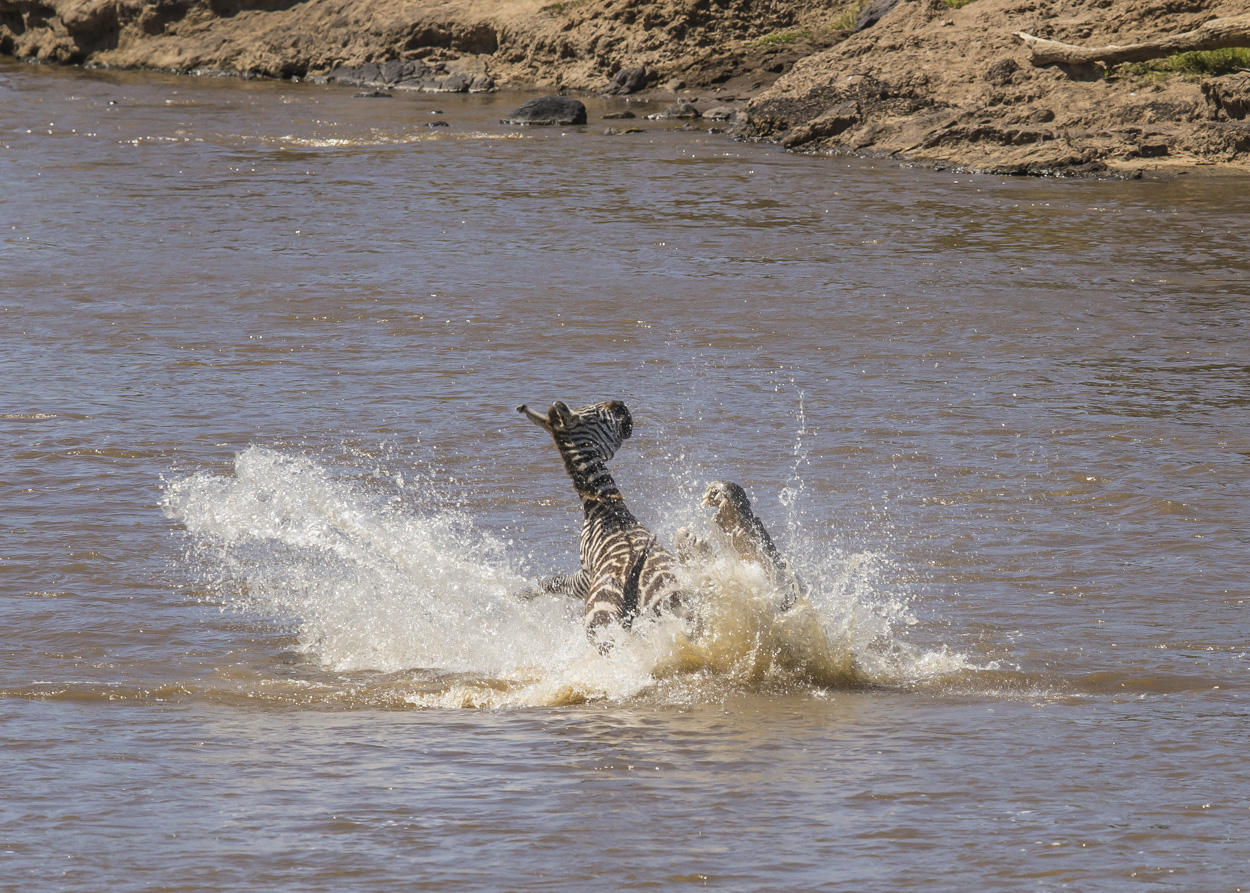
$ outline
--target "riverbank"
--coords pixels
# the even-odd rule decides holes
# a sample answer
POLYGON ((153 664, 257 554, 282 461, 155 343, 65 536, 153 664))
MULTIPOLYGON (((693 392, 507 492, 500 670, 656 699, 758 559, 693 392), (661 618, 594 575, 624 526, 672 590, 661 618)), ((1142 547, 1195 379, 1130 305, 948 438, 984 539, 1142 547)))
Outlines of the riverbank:
POLYGON ((1237 59, 1210 74, 1162 71, 1158 66, 1036 65, 1017 31, 1088 46, 1133 43, 1190 30, 1211 19, 1250 13, 1250 0, 1068 0, 1060 6, 1031 0, 978 0, 954 9, 942 0, 903 0, 866 28, 858 2, 779 0, 565 0, 448 0, 438 3, 364 0, 0 0, 0 52, 21 58, 85 65, 337 81, 373 87, 457 92, 511 88, 583 93, 616 92, 693 101, 700 110, 731 109, 739 136, 778 142, 796 151, 883 155, 910 162, 1002 173, 1123 176, 1161 167, 1212 165, 1250 171, 1250 72, 1238 71, 1237 59))

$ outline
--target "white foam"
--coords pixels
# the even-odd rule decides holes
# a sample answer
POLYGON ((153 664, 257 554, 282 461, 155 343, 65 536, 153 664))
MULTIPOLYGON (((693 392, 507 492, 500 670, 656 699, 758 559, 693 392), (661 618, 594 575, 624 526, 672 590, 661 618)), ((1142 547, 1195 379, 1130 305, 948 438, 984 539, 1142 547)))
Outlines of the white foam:
POLYGON ((275 143, 284 148, 288 146, 298 148, 362 148, 413 144, 425 142, 464 141, 497 141, 526 139, 528 135, 519 133, 494 133, 483 131, 448 131, 442 128, 434 129, 412 130, 399 133, 391 133, 375 130, 367 137, 299 137, 292 134, 263 140, 269 143, 275 143))
POLYGON ((691 572, 689 586, 703 594, 702 632, 692 641, 678 621, 638 624, 606 657, 588 644, 582 627, 579 604, 562 597, 517 598, 528 584, 510 547, 476 528, 464 513, 444 508, 405 510, 392 495, 371 487, 359 469, 329 468, 301 455, 252 446, 236 457, 232 476, 200 472, 168 483, 164 503, 166 514, 184 526, 205 581, 224 604, 291 624, 305 654, 329 670, 404 673, 413 684, 402 700, 421 706, 492 706, 569 703, 604 698, 622 701, 654 688, 658 681, 687 676, 694 684, 669 686, 683 698, 697 697, 700 680, 715 679, 714 687, 765 684, 835 685, 907 682, 970 666, 963 654, 910 647, 899 635, 911 620, 904 599, 883 598, 876 577, 884 559, 868 552, 795 562, 810 587, 809 597, 781 614, 761 568, 722 556, 691 572))

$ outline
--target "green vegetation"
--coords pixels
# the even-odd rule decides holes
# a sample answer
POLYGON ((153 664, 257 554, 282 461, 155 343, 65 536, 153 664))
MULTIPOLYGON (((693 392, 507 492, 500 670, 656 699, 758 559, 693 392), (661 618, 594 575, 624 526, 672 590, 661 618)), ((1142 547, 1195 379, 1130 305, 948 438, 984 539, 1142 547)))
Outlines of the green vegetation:
POLYGON ((593 0, 559 0, 557 2, 540 8, 540 11, 559 15, 569 11, 593 2, 593 0))
POLYGON ((854 0, 850 4, 839 17, 831 21, 829 25, 830 29, 847 31, 853 30, 860 14, 863 9, 867 4, 868 0, 854 0))
POLYGON ((794 42, 802 38, 812 37, 811 32, 799 31, 793 31, 791 32, 776 32, 762 37, 754 41, 751 45, 754 48, 768 48, 786 45, 794 42))
POLYGON ((1109 69, 1108 76, 1136 76, 1154 80, 1162 80, 1173 74, 1193 77, 1222 75, 1241 69, 1250 70, 1250 48, 1231 48, 1218 50, 1179 53, 1163 58, 1142 62, 1121 64, 1109 69))
POLYGON ((768 34, 753 41, 749 46, 754 49, 766 49, 784 46, 800 40, 818 40, 822 37, 840 30, 847 30, 835 22, 826 24, 815 29, 809 29, 794 31, 781 31, 768 34))

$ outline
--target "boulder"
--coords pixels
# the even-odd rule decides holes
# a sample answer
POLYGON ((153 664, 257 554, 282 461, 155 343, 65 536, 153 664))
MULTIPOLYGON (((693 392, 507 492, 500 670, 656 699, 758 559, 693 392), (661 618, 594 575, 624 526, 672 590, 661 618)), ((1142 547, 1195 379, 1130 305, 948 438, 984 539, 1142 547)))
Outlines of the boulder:
POLYGON ((604 93, 610 95, 626 95, 635 93, 645 88, 650 75, 644 65, 620 70, 614 75, 604 93))
POLYGON ((1245 121, 1250 114, 1250 72, 1240 72, 1204 81, 1200 86, 1213 118, 1222 121, 1245 121))
POLYGON ((1019 69, 1019 65, 1014 59, 1004 58, 989 66, 985 73, 985 80, 989 83, 1001 87, 1010 84, 1013 76, 1019 69))
POLYGON ((792 128, 781 140, 783 147, 792 148, 811 142, 838 136, 861 121, 861 112, 859 104, 853 100, 847 100, 836 105, 810 121, 792 128))
POLYGON ((872 0, 861 10, 854 27, 854 32, 860 32, 874 25, 898 5, 899 0, 872 0))
POLYGON ((501 119, 501 123, 517 125, 579 125, 588 123, 585 105, 580 101, 563 96, 550 96, 531 100, 517 109, 508 117, 501 119))
POLYGON ((691 103, 683 101, 679 101, 669 108, 661 112, 647 116, 651 119, 694 119, 702 117, 702 113, 691 103))
POLYGON ((484 63, 475 57, 463 57, 449 62, 394 59, 383 63, 371 62, 356 66, 339 67, 330 72, 325 81, 353 86, 448 93, 488 92, 494 89, 495 83, 485 72, 484 63))

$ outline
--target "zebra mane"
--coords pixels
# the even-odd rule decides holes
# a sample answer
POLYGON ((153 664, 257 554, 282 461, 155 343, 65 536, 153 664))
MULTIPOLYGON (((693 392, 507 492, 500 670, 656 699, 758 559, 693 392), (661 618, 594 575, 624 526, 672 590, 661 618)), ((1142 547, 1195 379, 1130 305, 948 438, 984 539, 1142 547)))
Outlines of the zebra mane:
POLYGON ((583 406, 570 410, 566 404, 556 401, 544 416, 522 405, 517 410, 551 434, 575 489, 584 505, 623 502, 623 498, 606 464, 615 454, 622 442, 632 434, 632 417, 627 407, 618 400, 583 406))
POLYGON ((630 512, 606 464, 632 432, 632 416, 624 403, 615 399, 572 409, 557 400, 544 415, 521 405, 516 409, 551 435, 583 506, 584 520, 579 540, 580 571, 556 576, 540 581, 539 591, 570 594, 584 602, 583 620, 590 638, 602 652, 610 648, 610 639, 597 638, 596 631, 610 622, 629 630, 635 616, 680 610, 683 594, 674 574, 672 557, 630 512))

